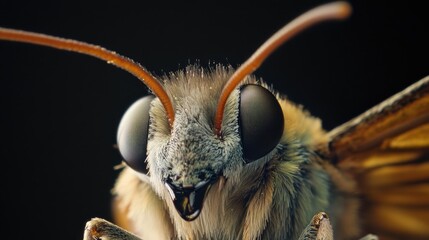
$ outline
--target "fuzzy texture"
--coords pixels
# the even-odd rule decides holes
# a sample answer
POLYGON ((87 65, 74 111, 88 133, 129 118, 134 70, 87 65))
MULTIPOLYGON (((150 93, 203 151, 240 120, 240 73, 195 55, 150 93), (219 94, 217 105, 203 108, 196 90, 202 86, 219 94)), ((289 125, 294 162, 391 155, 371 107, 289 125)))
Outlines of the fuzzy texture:
MULTIPOLYGON (((213 134, 213 120, 219 95, 224 84, 232 73, 232 69, 218 66, 207 71, 195 66, 190 66, 184 71, 174 73, 164 78, 165 87, 174 105, 176 118, 171 132, 163 108, 158 99, 152 102, 150 127, 148 139, 148 175, 139 174, 129 168, 125 168, 118 179, 114 189, 119 208, 128 218, 132 226, 130 230, 145 239, 297 239, 313 215, 328 208, 329 194, 329 180, 327 175, 319 164, 320 158, 313 150, 327 138, 318 119, 312 117, 306 112, 283 97, 275 93, 282 109, 285 121, 283 135, 279 144, 268 155, 246 165, 242 158, 238 121, 239 89, 235 90, 228 99, 222 127, 223 140, 213 134), (198 218, 190 222, 183 220, 177 213, 163 181, 174 176, 173 180, 177 184, 193 184, 213 175, 220 175, 205 198, 202 212, 198 218)), ((249 77, 244 83, 254 83, 268 87, 253 77, 249 77)))

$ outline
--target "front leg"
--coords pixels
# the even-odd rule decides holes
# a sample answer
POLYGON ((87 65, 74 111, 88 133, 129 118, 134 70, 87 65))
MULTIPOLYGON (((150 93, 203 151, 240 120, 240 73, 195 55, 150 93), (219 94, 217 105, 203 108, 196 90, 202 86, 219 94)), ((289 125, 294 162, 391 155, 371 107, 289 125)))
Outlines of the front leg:
MULTIPOLYGON (((313 217, 311 221, 300 235, 299 240, 334 240, 333 234, 333 230, 328 217, 326 213, 322 212, 320 212, 313 216, 313 217)), ((369 234, 358 240, 378 240, 378 236, 371 234, 369 234)))
POLYGON ((103 219, 98 218, 94 218, 86 223, 84 234, 84 240, 141 240, 140 238, 124 229, 123 229, 118 226, 103 219))
POLYGON ((313 216, 313 217, 311 221, 300 235, 299 240, 333 240, 333 231, 328 217, 326 213, 322 212, 320 212, 313 216))

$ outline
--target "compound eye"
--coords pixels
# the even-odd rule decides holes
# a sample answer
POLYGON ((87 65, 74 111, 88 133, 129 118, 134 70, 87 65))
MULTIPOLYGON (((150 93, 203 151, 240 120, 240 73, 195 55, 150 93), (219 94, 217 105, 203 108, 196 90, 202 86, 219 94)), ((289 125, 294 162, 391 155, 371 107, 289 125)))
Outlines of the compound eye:
POLYGON ((284 123, 283 113, 279 103, 274 95, 267 89, 259 85, 250 84, 242 86, 240 93, 239 120, 241 138, 241 142, 243 150, 243 156, 246 162, 249 163, 258 159, 264 156, 273 150, 279 142, 283 133, 284 123))
POLYGON ((149 113, 152 100, 156 97, 152 96, 145 96, 134 103, 129 107, 123 116, 118 127, 117 138, 118 147, 121 154, 128 166, 139 172, 146 173, 147 171, 146 166, 147 146, 149 123, 150 118, 149 113))

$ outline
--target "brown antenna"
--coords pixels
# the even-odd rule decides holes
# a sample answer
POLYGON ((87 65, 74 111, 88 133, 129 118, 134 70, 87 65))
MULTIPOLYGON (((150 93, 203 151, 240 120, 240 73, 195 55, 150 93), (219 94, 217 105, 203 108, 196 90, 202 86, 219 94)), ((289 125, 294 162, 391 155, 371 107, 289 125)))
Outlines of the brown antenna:
POLYGON ((269 55, 281 45, 300 32, 315 24, 328 20, 341 20, 347 18, 351 13, 351 6, 345 2, 335 2, 322 5, 311 10, 301 15, 285 26, 278 31, 271 37, 260 47, 256 50, 254 54, 236 70, 225 85, 220 96, 214 121, 214 130, 217 136, 221 136, 221 128, 224 111, 227 100, 232 91, 245 79, 245 77, 255 71, 269 55))
POLYGON ((163 87, 155 77, 142 66, 138 63, 128 58, 96 45, 86 43, 74 40, 61 38, 42 34, 24 31, 5 28, 0 28, 0 40, 14 41, 46 46, 50 47, 79 53, 92 56, 98 58, 125 70, 135 76, 140 80, 159 98, 165 109, 170 126, 172 126, 174 119, 174 109, 169 97, 163 87))

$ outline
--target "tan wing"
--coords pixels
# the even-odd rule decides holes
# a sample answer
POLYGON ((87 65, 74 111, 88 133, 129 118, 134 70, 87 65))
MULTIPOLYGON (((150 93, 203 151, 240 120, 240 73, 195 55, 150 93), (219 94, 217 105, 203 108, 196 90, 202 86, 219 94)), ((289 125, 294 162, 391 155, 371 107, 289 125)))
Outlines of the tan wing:
POLYGON ((335 164, 344 172, 356 179, 359 191, 362 195, 363 202, 361 211, 366 230, 377 234, 383 239, 429 239, 429 76, 395 95, 356 118, 333 130, 329 133, 330 141, 330 153, 335 164))

